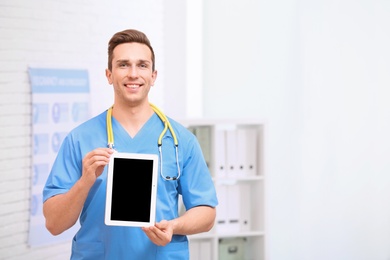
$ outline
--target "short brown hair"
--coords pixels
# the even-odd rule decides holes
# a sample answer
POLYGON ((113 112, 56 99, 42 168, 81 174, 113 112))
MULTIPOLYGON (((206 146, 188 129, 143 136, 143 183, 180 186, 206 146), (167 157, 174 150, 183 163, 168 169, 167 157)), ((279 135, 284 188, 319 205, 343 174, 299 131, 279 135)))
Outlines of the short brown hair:
POLYGON ((132 29, 128 29, 115 33, 110 40, 108 46, 108 68, 111 72, 112 69, 113 51, 115 47, 121 44, 126 43, 137 42, 135 43, 145 44, 151 51, 152 67, 152 71, 156 70, 155 69, 155 58, 154 51, 147 36, 142 32, 137 30, 132 29))

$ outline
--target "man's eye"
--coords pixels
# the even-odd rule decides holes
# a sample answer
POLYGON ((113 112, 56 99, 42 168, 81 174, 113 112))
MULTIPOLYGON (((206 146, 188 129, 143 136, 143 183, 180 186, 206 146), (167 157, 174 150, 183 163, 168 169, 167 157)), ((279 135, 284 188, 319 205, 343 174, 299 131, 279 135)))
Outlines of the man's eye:
POLYGON ((127 64, 125 63, 121 63, 120 62, 119 67, 127 67, 127 64))
POLYGON ((140 64, 140 67, 143 68, 147 68, 147 64, 140 64))

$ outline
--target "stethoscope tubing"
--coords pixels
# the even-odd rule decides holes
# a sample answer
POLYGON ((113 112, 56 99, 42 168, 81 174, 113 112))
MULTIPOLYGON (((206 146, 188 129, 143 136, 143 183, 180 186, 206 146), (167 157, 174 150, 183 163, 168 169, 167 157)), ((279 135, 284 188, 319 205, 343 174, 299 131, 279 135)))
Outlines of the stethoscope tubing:
MULTIPOLYGON (((157 143, 159 152, 160 162, 160 173, 162 177, 166 180, 177 180, 181 177, 181 172, 179 163, 178 148, 178 140, 174 131, 167 117, 158 107, 153 104, 149 103, 151 107, 158 116, 163 123, 164 124, 164 128, 159 137, 157 143), (169 130, 174 140, 175 152, 176 161, 178 174, 176 177, 165 176, 163 173, 163 166, 162 145, 162 141, 163 137, 167 131, 169 130)), ((113 105, 107 111, 106 123, 107 129, 107 134, 108 142, 107 146, 112 149, 114 149, 114 138, 112 126, 112 113, 113 105)))

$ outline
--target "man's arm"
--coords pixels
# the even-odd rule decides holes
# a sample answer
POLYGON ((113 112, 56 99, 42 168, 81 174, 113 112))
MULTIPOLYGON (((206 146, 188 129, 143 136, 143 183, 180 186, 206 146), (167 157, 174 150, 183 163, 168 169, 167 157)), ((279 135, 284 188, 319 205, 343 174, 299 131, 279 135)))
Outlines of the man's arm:
POLYGON ((76 223, 88 194, 89 190, 92 185, 86 183, 81 179, 66 193, 57 195, 50 198, 44 202, 43 207, 43 213, 46 219, 46 227, 51 234, 56 235, 60 234, 71 227, 76 223))
POLYGON ((52 235, 56 235, 60 234, 71 227, 75 224, 80 214, 90 190, 97 178, 102 174, 104 167, 108 164, 111 153, 112 154, 113 150, 106 148, 99 148, 92 151, 85 156, 82 163, 83 164, 82 175, 81 177, 68 192, 54 196, 46 200, 43 205, 43 211, 46 221, 46 227, 52 235))
POLYGON ((147 227, 142 228, 151 241, 157 245, 164 246, 168 244, 171 240, 174 234, 184 235, 188 235, 200 233, 209 231, 213 227, 216 215, 216 209, 212 207, 206 206, 200 206, 189 209, 184 214, 178 218, 169 221, 165 220, 155 224, 155 226, 147 227))
POLYGON ((173 234, 186 235, 190 235, 209 231, 213 227, 216 215, 216 209, 212 207, 206 206, 200 206, 189 209, 180 217, 171 221, 173 224, 173 234))

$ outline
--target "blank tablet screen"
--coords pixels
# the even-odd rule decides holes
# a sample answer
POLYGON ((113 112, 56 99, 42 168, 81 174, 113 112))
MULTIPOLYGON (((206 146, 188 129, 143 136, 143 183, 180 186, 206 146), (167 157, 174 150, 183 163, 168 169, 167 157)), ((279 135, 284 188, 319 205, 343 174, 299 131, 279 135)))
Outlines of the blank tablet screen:
POLYGON ((155 215, 157 170, 157 155, 133 154, 129 154, 117 153, 112 156, 109 166, 107 185, 106 212, 106 225, 112 225, 135 226, 144 226, 153 225, 155 220, 155 215))

